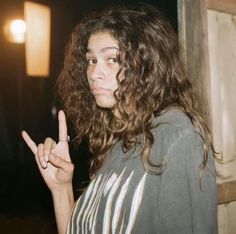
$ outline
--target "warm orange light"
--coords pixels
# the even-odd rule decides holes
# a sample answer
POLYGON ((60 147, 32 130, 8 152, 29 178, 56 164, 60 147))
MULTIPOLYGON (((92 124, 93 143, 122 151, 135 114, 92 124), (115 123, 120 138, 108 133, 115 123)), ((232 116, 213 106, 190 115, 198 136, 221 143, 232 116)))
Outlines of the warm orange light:
POLYGON ((17 20, 8 21, 5 26, 4 28, 4 32, 8 40, 13 43, 23 43, 25 42, 26 24, 24 20, 20 19, 15 19, 17 20))
POLYGON ((24 14, 27 26, 26 43, 26 71, 28 76, 47 77, 49 74, 50 49, 50 25, 51 15, 50 8, 44 5, 32 2, 25 1, 24 6, 24 14))

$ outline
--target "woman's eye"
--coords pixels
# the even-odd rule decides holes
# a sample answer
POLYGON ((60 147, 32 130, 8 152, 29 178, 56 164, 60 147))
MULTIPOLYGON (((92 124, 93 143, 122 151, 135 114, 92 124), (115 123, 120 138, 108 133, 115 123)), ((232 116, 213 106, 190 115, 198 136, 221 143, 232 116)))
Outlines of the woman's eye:
POLYGON ((119 60, 115 57, 113 58, 108 58, 108 62, 111 63, 117 63, 118 61, 119 60))
POLYGON ((95 59, 87 59, 87 63, 90 65, 96 64, 97 60, 95 59))

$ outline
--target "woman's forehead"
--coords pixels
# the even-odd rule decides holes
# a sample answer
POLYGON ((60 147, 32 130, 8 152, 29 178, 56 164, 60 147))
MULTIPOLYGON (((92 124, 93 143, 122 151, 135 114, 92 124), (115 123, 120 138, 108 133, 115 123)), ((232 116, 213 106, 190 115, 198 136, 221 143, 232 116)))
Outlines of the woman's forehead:
POLYGON ((87 46, 87 52, 89 52, 99 50, 105 51, 111 49, 119 49, 118 43, 116 39, 113 37, 111 33, 105 32, 98 32, 90 35, 87 46))

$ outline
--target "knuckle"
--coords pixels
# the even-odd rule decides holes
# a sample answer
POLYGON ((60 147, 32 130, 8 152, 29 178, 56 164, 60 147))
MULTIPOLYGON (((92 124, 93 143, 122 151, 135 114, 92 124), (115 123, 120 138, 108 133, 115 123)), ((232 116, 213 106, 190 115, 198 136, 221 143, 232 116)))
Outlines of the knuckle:
POLYGON ((38 145, 38 151, 39 151, 43 148, 43 144, 41 143, 39 144, 38 145))
POLYGON ((74 165, 71 163, 70 163, 68 168, 70 172, 73 172, 74 170, 74 165))
POLYGON ((45 138, 45 143, 48 142, 52 142, 53 141, 52 138, 48 137, 45 138))

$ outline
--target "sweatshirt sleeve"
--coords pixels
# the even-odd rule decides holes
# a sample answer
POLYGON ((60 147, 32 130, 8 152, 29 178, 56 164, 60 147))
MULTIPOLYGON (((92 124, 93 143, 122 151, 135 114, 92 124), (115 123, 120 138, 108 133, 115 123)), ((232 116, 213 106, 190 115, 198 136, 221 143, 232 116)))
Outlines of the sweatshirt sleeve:
POLYGON ((217 201, 216 182, 214 172, 214 162, 211 151, 209 154, 208 162, 201 180, 200 179, 200 167, 203 157, 202 141, 199 135, 193 131, 186 131, 176 139, 169 149, 165 157, 167 161, 167 167, 161 176, 161 182, 160 195, 158 200, 160 212, 159 211, 160 226, 161 234, 214 234, 218 233, 217 222, 217 201), (200 188, 200 182, 202 188, 200 188))

